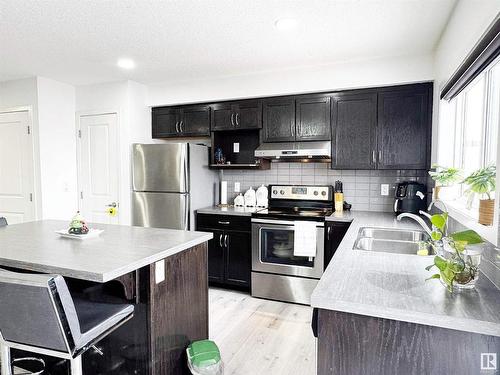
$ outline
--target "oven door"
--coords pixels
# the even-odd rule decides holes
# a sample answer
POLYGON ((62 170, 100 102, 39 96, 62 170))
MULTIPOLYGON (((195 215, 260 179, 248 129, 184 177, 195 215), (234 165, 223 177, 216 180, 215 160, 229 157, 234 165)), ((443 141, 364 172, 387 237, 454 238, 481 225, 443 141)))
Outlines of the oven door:
POLYGON ((252 219, 252 271, 262 272, 285 275, 299 276, 319 279, 323 273, 324 251, 324 222, 317 222, 316 256, 311 258, 307 257, 294 256, 293 252, 294 246, 294 225, 293 221, 286 221, 267 219, 252 219))

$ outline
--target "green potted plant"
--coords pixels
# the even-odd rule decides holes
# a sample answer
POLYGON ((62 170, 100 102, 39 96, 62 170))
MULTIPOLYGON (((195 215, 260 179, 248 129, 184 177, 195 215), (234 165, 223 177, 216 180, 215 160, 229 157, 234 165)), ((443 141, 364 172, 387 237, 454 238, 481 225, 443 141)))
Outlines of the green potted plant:
POLYGON ((492 166, 487 167, 476 170, 463 181, 469 188, 465 191, 468 196, 468 207, 470 208, 474 197, 477 193, 480 199, 479 204, 479 223, 484 225, 491 226, 493 223, 495 199, 493 198, 491 193, 495 192, 496 185, 496 166, 492 165, 492 166))
POLYGON ((479 266, 481 259, 481 248, 477 246, 485 241, 473 230, 469 230, 447 234, 447 229, 448 213, 431 215, 431 222, 433 226, 433 232, 429 241, 435 252, 434 262, 430 266, 426 267, 427 272, 433 268, 437 268, 438 272, 429 277, 427 280, 434 279, 440 279, 450 292, 457 290, 474 288, 479 275, 479 266))
POLYGON ((435 181, 436 185, 434 189, 434 200, 443 199, 452 199, 458 197, 458 189, 453 189, 454 185, 462 180, 462 172, 460 169, 452 167, 446 167, 435 164, 431 166, 434 171, 428 171, 431 178, 435 181))

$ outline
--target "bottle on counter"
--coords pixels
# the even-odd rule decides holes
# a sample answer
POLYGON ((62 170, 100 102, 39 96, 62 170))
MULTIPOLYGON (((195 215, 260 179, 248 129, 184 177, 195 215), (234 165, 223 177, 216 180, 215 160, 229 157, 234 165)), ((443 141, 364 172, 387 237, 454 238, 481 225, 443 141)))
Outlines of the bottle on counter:
POLYGON ((334 202, 335 212, 342 212, 343 210, 344 201, 343 186, 342 182, 338 179, 335 183, 334 192, 334 202))
POLYGON ((255 190, 251 187, 245 192, 244 196, 245 206, 248 207, 255 207, 256 205, 256 194, 255 190))

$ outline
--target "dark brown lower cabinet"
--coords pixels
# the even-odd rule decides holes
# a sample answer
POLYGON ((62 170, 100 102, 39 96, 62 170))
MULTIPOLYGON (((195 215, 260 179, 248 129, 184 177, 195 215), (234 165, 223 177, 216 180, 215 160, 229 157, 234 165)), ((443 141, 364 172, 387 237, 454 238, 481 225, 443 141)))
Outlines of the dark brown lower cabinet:
POLYGON ((343 374, 354 375, 399 375, 403 374, 414 375, 442 375, 446 374, 463 375, 489 373, 497 375, 497 371, 481 372, 481 353, 498 353, 500 349, 500 337, 491 336, 399 321, 320 309, 318 315, 317 375, 343 374))
POLYGON ((326 269, 332 258, 334 254, 344 237, 351 224, 350 222, 326 222, 325 241, 324 269, 326 269))
POLYGON ((213 239, 208 242, 208 278, 210 282, 220 283, 224 283, 225 265, 224 259, 225 257, 225 249, 223 244, 224 236, 224 232, 217 230, 212 230, 200 228, 197 228, 197 230, 206 231, 211 231, 213 234, 213 239))
POLYGON ((251 234, 243 232, 235 232, 229 231, 225 233, 227 246, 225 256, 225 283, 243 287, 250 287, 251 271, 251 234))
POLYGON ((196 230, 208 232, 212 232, 214 236, 208 243, 208 270, 209 280, 212 285, 223 286, 236 287, 247 290, 250 288, 251 276, 251 230, 250 217, 226 215, 197 214, 197 223, 196 230))
POLYGON ((224 285, 242 287, 246 289, 250 287, 251 271, 251 235, 249 232, 229 231, 223 231, 198 227, 197 230, 202 231, 209 231, 214 234, 214 238, 209 241, 208 249, 208 273, 210 282, 217 285, 224 285))

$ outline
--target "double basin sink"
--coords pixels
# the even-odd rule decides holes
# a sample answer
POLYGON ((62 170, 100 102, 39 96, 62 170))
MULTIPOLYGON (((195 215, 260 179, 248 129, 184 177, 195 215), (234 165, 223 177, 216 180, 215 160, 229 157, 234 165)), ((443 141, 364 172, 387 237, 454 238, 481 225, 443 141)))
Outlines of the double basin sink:
POLYGON ((429 235, 423 231, 375 227, 361 227, 358 234, 354 247, 354 250, 360 250, 403 254, 416 254, 419 249, 419 242, 429 240, 429 235))

